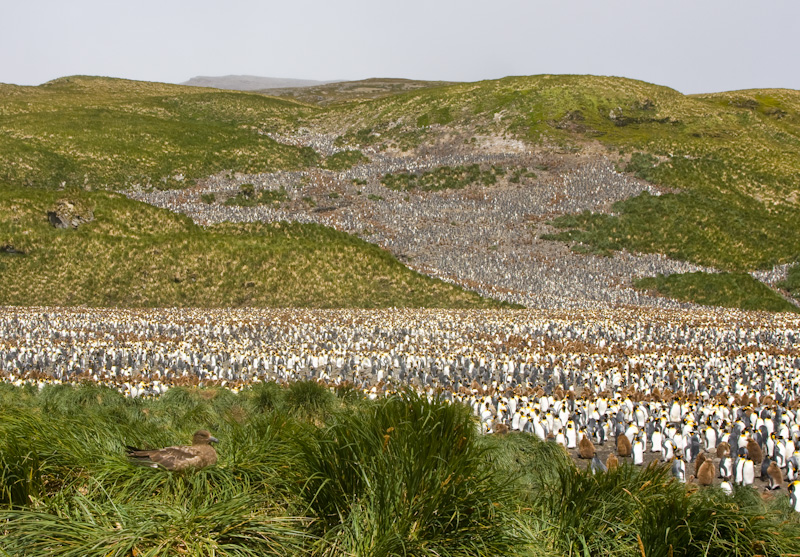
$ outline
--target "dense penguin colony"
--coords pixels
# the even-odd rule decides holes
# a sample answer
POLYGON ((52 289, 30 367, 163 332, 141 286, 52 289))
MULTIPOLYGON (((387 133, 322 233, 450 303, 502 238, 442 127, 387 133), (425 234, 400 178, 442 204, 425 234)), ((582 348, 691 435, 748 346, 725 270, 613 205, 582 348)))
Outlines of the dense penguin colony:
MULTIPOLYGON (((321 169, 251 175, 221 174, 181 191, 128 191, 131 197, 190 216, 197 223, 280 221, 316 222, 358 235, 390 250, 412 268, 494 297, 536 308, 522 311, 352 310, 97 310, 5 309, 0 316, 0 369, 6 381, 39 385, 87 380, 114 386, 133 398, 157 395, 176 385, 220 385, 237 390, 257 381, 315 380, 334 388, 348 385, 375 399, 405 388, 470 407, 479 430, 487 435, 517 431, 560 444, 596 472, 629 463, 665 462, 678 480, 731 489, 733 485, 756 485, 770 491, 786 487, 796 510, 800 465, 800 325, 798 317, 703 309, 648 295, 631 288, 632 278, 708 269, 662 257, 623 253, 608 257, 575 254, 561 244, 540 239, 552 217, 584 211, 610 211, 613 203, 643 193, 662 194, 655 186, 616 171, 611 161, 566 154, 536 153, 514 140, 481 137, 472 146, 422 146, 412 154, 361 148, 371 161, 340 173, 321 169), (390 190, 380 182, 387 173, 419 173, 472 164, 506 169, 498 184, 432 192, 390 190), (286 191, 282 202, 245 208, 222 204, 248 182, 258 191, 286 191)), ((283 143, 311 147, 326 157, 343 150, 334 136, 309 133, 272 137, 283 143)), ((753 275, 770 284, 786 278, 786 266, 753 275)))
POLYGON ((255 381, 317 380, 333 388, 348 384, 374 399, 407 387, 421 393, 468 405, 476 415, 476 424, 486 435, 518 430, 563 444, 576 457, 590 459, 592 468, 606 467, 598 455, 610 453, 617 460, 641 464, 657 459, 672 463, 674 474, 683 481, 750 483, 757 481, 775 489, 798 479, 800 436, 800 318, 786 314, 773 315, 717 310, 602 309, 574 311, 505 310, 145 310, 6 308, 0 310, 0 371, 4 380, 19 385, 87 381, 113 386, 132 398, 158 395, 175 385, 224 385, 236 391, 255 381))
MULTIPOLYGON (((422 147, 414 154, 380 152, 368 147, 361 149, 371 160, 341 173, 323 170, 214 176, 196 186, 177 191, 125 191, 132 198, 190 216, 197 223, 280 221, 314 222, 356 235, 386 248, 415 270, 465 287, 492 298, 518 303, 530 308, 573 308, 624 305, 677 308, 690 306, 634 290, 632 278, 707 270, 695 265, 655 255, 616 254, 610 257, 576 254, 560 243, 540 239, 541 234, 553 231, 546 223, 556 216, 584 211, 608 211, 613 203, 646 192, 659 196, 660 190, 646 182, 615 171, 612 161, 576 156, 531 153, 518 141, 493 139, 487 148, 422 147), (462 189, 433 192, 393 191, 380 183, 385 174, 404 172, 418 173, 473 164, 505 168, 507 174, 491 187, 473 185, 462 189), (235 195, 244 183, 252 183, 257 191, 287 191, 286 203, 248 207, 226 205, 221 202, 235 195), (517 184, 509 181, 515 170, 526 170, 517 184), (202 194, 215 194, 217 203, 202 202, 202 194)), ((309 133, 291 137, 275 136, 280 142, 311 147, 326 156, 345 149, 334 145, 334 137, 309 133)), ((773 283, 786 277, 785 267, 756 277, 773 283)))

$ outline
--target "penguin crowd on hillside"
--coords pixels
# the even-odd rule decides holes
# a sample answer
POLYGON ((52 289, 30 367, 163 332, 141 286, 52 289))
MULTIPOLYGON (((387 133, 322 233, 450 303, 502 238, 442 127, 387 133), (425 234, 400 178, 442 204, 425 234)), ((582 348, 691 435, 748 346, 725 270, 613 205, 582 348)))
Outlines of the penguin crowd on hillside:
MULTIPOLYGON (((341 172, 318 169, 258 174, 215 175, 187 189, 168 191, 125 191, 129 197, 187 215, 202 226, 222 222, 267 222, 290 221, 321 224, 359 236, 392 252, 410 268, 492 297, 532 308, 574 309, 623 305, 671 308, 694 307, 634 289, 631 281, 639 277, 714 270, 656 255, 636 255, 622 251, 611 256, 574 253, 562 243, 541 239, 542 234, 557 232, 547 223, 560 215, 589 211, 609 211, 613 203, 641 194, 661 195, 661 190, 630 175, 617 172, 612 161, 561 154, 536 154, 509 140, 498 140, 485 149, 454 145, 421 147, 413 154, 361 148, 371 161, 341 172), (506 174, 492 187, 473 185, 462 189, 433 192, 393 191, 380 182, 386 174, 401 172, 425 172, 444 167, 472 165, 504 167, 506 174), (287 200, 281 204, 248 207, 224 205, 224 200, 235 195, 244 183, 253 184, 256 190, 286 191, 287 200), (218 200, 208 204, 200 196, 213 193, 218 200), (515 184, 510 179, 516 170, 524 171, 515 184)), ((326 156, 348 148, 335 144, 335 137, 307 132, 296 136, 274 136, 280 142, 311 147, 326 156)), ((753 276, 770 284, 786 279, 786 265, 753 276)))
POLYGON ((787 489, 800 479, 800 318, 786 314, 767 314, 715 309, 692 310, 602 309, 576 311, 500 310, 383 310, 173 309, 149 310, 22 308, 0 308, 0 375, 6 383, 38 385, 92 381, 115 388, 130 397, 156 397, 176 385, 225 386, 237 392, 253 382, 315 380, 332 387, 349 385, 373 399, 407 388, 471 407, 477 426, 485 435, 517 431, 562 444, 576 459, 585 458, 594 471, 629 462, 640 466, 655 460, 669 463, 677 479, 732 489, 732 485, 761 485, 770 490, 787 489))

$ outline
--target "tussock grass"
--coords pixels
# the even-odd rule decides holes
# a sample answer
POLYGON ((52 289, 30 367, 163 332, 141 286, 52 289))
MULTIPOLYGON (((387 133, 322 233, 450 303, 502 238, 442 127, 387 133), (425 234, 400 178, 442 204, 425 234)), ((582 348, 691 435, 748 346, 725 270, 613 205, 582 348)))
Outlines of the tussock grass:
POLYGON ((513 508, 509 481, 494 475, 476 441, 476 429, 466 407, 448 405, 436 399, 430 402, 410 393, 380 401, 360 412, 339 414, 328 429, 313 443, 304 446, 304 455, 309 477, 305 492, 310 508, 319 519, 320 537, 330 544, 324 554, 419 555, 427 554, 450 555, 508 554, 518 540, 507 526, 513 508))
POLYGON ((66 556, 151 555, 245 556, 268 555, 641 555, 780 555, 800 552, 800 521, 783 492, 766 502, 751 488, 737 489, 731 498, 716 488, 700 490, 673 481, 667 468, 622 466, 612 473, 595 475, 575 467, 560 446, 521 434, 481 438, 468 408, 408 393, 372 402, 345 389, 336 396, 303 386, 290 397, 290 387, 267 383, 235 394, 219 389, 173 389, 159 399, 130 400, 93 385, 47 387, 42 390, 0 385, 0 547, 10 555, 62 555, 66 556), (184 443, 202 426, 219 438, 217 466, 178 473, 132 465, 124 457, 126 444, 153 447, 184 443), (327 414, 289 412, 285 400, 304 392, 307 400, 326 400, 327 414))
POLYGON ((356 165, 369 162, 368 157, 358 150, 344 150, 329 156, 325 159, 323 166, 327 169, 339 172, 347 170, 356 165))
POLYGON ((800 233, 793 223, 797 213, 788 209, 768 211, 764 206, 739 196, 703 196, 696 193, 669 194, 654 196, 644 193, 634 198, 615 204, 612 209, 617 216, 588 212, 556 218, 552 224, 564 230, 551 238, 581 243, 597 249, 615 251, 623 248, 639 252, 661 252, 674 258, 731 271, 742 271, 770 268, 774 265, 794 261, 800 251, 800 233))
MULTIPOLYGON (((224 203, 226 205, 248 207, 253 207, 259 205, 263 205, 278 204, 286 200, 288 196, 284 187, 274 191, 268 190, 262 190, 256 195, 253 184, 245 184, 241 186, 238 194, 227 199, 224 203)), ((213 194, 203 194, 210 195, 213 199, 213 194)))
POLYGON ((4 537, 5 549, 15 555, 28 556, 50 555, 84 557, 92 555, 117 556, 137 555, 162 556, 185 554, 196 556, 230 555, 254 557, 264 555, 300 555, 304 537, 302 520, 270 515, 264 511, 261 497, 251 495, 230 498, 222 502, 188 509, 151 502, 136 505, 118 504, 110 500, 104 503, 78 497, 64 505, 59 505, 52 511, 11 511, 0 513, 9 534, 4 537), (243 509, 260 509, 251 514, 243 509))
POLYGON ((653 465, 642 469, 626 464, 611 472, 596 474, 570 466, 559 467, 557 481, 542 488, 537 494, 537 503, 534 508, 553 528, 554 549, 565 555, 705 555, 780 555, 793 552, 800 542, 797 520, 775 505, 765 504, 754 489, 748 488, 737 489, 732 498, 717 488, 699 490, 694 486, 686 486, 674 480, 668 467, 653 465))
POLYGON ((288 386, 284 402, 286 408, 289 413, 306 417, 321 419, 328 417, 334 406, 335 402, 335 397, 328 388, 321 384, 311 380, 306 381, 298 381, 294 382, 288 386))

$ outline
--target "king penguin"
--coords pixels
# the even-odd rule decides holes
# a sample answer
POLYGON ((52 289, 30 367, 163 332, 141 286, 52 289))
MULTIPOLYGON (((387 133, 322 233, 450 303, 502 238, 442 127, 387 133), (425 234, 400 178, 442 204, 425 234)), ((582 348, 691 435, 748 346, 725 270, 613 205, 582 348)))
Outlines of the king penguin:
POLYGON ((624 434, 617 437, 617 453, 619 457, 630 457, 632 452, 632 448, 631 443, 627 437, 624 434))
POLYGON ((783 484, 783 475, 781 470, 774 461, 770 461, 770 463, 767 472, 769 477, 769 481, 768 490, 777 490, 782 488, 783 484))
POLYGON ((744 463, 742 468, 741 483, 743 485, 751 485, 754 483, 755 475, 755 466, 753 460, 746 456, 744 459, 744 463))
POLYGON ((685 484, 686 478, 686 464, 684 460, 682 455, 674 458, 672 465, 672 475, 680 482, 685 484))
POLYGON ((796 512, 800 512, 800 494, 797 492, 800 491, 800 480, 796 480, 789 484, 788 488, 791 506, 796 512))
POLYGON ((590 459, 595 456, 596 450, 594 445, 585 433, 584 433, 578 445, 578 449, 579 457, 583 459, 590 459))
POLYGON ((633 460, 633 464, 640 466, 644 464, 644 443, 642 439, 642 435, 640 432, 636 437, 633 444, 632 451, 633 460))
POLYGON ((707 459, 703 461, 698 470, 697 475, 698 484, 702 486, 712 486, 715 474, 713 461, 711 459, 707 459))

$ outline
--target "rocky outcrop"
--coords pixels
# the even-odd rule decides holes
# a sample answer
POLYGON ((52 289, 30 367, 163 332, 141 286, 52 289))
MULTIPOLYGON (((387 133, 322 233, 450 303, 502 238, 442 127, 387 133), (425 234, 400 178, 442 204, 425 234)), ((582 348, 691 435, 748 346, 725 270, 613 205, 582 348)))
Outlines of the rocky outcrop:
POLYGON ((25 252, 17 248, 11 244, 2 244, 0 247, 0 253, 5 253, 15 255, 24 255, 25 252))
POLYGON ((54 206, 47 214, 50 223, 53 227, 62 229, 71 228, 76 229, 81 225, 90 222, 94 220, 94 214, 92 209, 78 202, 63 199, 56 202, 54 206))

